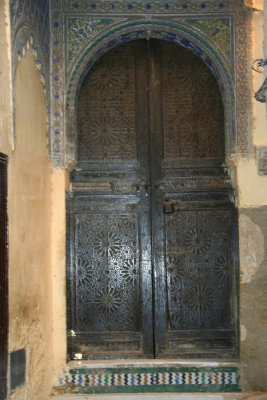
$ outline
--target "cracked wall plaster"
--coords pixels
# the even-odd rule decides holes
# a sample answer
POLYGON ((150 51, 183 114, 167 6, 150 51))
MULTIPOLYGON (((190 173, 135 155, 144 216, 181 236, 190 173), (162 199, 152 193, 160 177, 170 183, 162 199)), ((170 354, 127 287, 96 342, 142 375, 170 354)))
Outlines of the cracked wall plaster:
POLYGON ((252 221, 248 216, 241 214, 239 220, 239 233, 240 255, 240 261, 241 283, 250 283, 257 271, 263 260, 264 256, 264 237, 262 232, 259 226, 252 221))

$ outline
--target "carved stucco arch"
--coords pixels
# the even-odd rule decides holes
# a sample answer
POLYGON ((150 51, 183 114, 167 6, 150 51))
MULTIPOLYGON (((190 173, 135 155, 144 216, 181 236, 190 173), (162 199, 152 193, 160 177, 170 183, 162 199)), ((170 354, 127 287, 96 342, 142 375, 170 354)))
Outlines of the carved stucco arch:
MULTIPOLYGON (((18 25, 13 35, 12 52, 12 82, 14 82, 17 67, 20 60, 27 48, 31 48, 33 54, 35 59, 36 66, 40 74, 40 79, 43 86, 46 103, 47 119, 47 130, 49 126, 50 99, 49 98, 49 73, 46 65, 44 53, 40 44, 38 35, 36 33, 34 28, 28 18, 24 18, 18 25)), ((13 119, 12 137, 13 143, 13 147, 16 140, 15 131, 14 121, 13 119)), ((13 115, 15 114, 14 104, 15 100, 14 96, 15 94, 13 91, 12 99, 12 103, 13 115)))
POLYGON ((67 81, 66 89, 65 150, 66 163, 69 164, 76 160, 76 144, 77 130, 76 117, 77 103, 82 82, 92 66, 103 54, 120 44, 136 39, 151 38, 160 39, 172 42, 187 48, 199 56, 209 68, 216 79, 221 93, 224 106, 225 120, 225 143, 226 158, 230 158, 235 153, 237 140, 236 135, 235 112, 235 95, 234 84, 231 74, 231 68, 225 57, 213 43, 185 25, 169 23, 165 21, 137 20, 126 23, 125 22, 97 37, 83 50, 75 63, 67 81))

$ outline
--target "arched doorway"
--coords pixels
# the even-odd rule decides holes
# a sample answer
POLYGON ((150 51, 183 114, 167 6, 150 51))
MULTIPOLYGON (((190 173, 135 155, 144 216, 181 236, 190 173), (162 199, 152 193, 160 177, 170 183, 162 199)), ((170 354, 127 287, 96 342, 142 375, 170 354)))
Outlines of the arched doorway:
POLYGON ((69 353, 73 359, 78 352, 85 358, 139 358, 143 357, 232 358, 237 355, 237 322, 235 209, 230 200, 231 192, 223 164, 225 160, 224 119, 223 107, 217 83, 206 65, 195 55, 183 48, 160 40, 138 40, 118 47, 101 57, 85 78, 80 93, 77 112, 77 164, 70 175, 74 190, 69 200, 68 328, 69 332, 69 353))

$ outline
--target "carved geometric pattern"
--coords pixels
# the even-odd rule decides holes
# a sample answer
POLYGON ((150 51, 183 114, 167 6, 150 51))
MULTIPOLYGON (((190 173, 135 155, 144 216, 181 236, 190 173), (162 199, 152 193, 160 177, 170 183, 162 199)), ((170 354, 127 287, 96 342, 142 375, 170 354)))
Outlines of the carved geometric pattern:
POLYGON ((123 18, 114 18, 104 19, 88 17, 83 18, 72 17, 67 19, 67 60, 70 61, 74 59, 78 55, 82 48, 88 44, 97 33, 105 28, 111 24, 124 20, 123 18))
POLYGON ((229 236, 228 230, 229 220, 229 213, 224 210, 201 210, 197 211, 184 211, 166 217, 166 265, 168 289, 168 302, 171 321, 171 329, 222 328, 228 323, 229 315, 229 260, 228 256, 229 236))
POLYGON ((75 259, 76 289, 77 329, 93 331, 113 331, 138 330, 139 307, 139 267, 136 255, 136 246, 137 240, 136 236, 137 224, 136 215, 127 213, 119 213, 115 212, 110 214, 97 213, 93 214, 82 214, 76 215, 75 224, 75 259))
MULTIPOLYGON (((64 389, 68 388, 68 393, 90 393, 94 394, 97 390, 98 393, 114 393, 114 385, 116 388, 116 393, 127 393, 176 392, 215 392, 230 392, 240 391, 239 383, 240 379, 238 368, 233 366, 225 367, 184 367, 164 367, 136 368, 132 367, 116 369, 115 368, 103 369, 89 369, 82 367, 66 370, 59 378, 57 392, 64 394, 64 389)), ((238 395, 234 397, 240 398, 238 395)))
POLYGON ((181 48, 170 44, 164 47, 163 60, 163 121, 165 146, 164 151, 165 159, 171 159, 182 158, 193 159, 214 158, 223 159, 224 155, 224 115, 222 102, 219 90, 215 80, 208 68, 197 56, 181 48))
POLYGON ((220 49, 224 52, 228 59, 230 59, 231 52, 230 31, 230 22, 229 18, 208 18, 206 19, 194 19, 186 20, 186 22, 208 35, 211 40, 217 44, 220 49))
POLYGON ((134 54, 133 49, 126 47, 127 48, 113 50, 115 51, 102 57, 95 65, 89 73, 84 82, 80 94, 78 106, 78 160, 131 160, 136 158, 135 133, 135 77, 134 54))
POLYGON ((51 78, 54 82, 51 86, 51 122, 53 129, 54 135, 52 135, 50 144, 52 152, 54 156, 54 164, 58 166, 62 164, 62 159, 64 156, 63 148, 64 120, 62 102, 62 98, 64 98, 64 82, 65 78, 64 69, 64 59, 62 55, 64 45, 63 40, 62 23, 63 15, 59 12, 51 12, 51 34, 53 46, 51 53, 51 60, 53 64, 53 69, 51 73, 51 78))

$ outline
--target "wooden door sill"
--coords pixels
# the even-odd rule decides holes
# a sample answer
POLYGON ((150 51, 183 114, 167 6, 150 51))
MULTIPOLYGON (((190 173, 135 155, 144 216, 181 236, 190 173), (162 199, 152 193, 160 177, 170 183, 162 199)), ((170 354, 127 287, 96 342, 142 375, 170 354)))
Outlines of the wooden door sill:
POLYGON ((214 360, 175 359, 126 359, 124 360, 73 360, 67 363, 67 368, 131 368, 168 367, 213 367, 234 366, 239 367, 239 361, 232 360, 228 361, 214 360))

